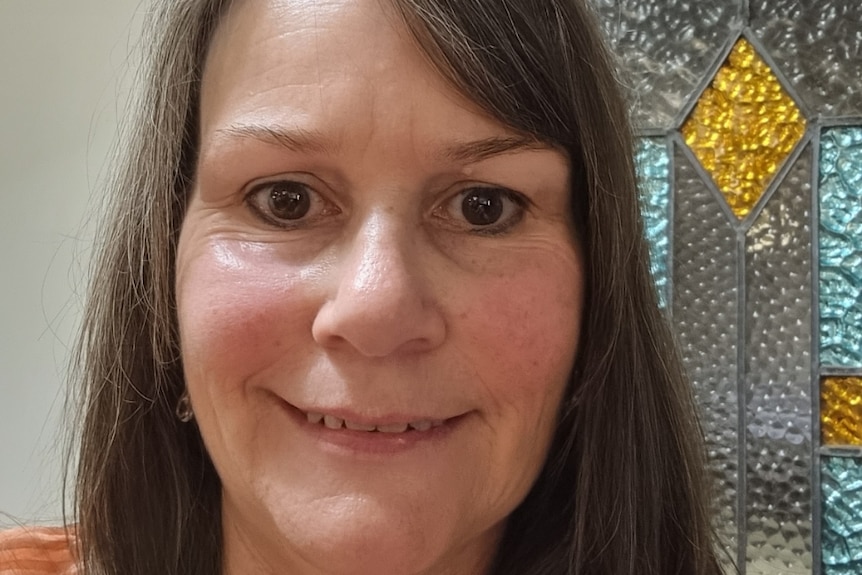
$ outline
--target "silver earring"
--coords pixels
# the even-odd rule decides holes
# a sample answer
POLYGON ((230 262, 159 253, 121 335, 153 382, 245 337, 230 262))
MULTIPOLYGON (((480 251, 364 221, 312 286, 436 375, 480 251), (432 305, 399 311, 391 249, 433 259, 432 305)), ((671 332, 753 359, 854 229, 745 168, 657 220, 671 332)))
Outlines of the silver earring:
POLYGON ((194 413, 191 404, 189 395, 187 390, 185 390, 179 399, 175 411, 176 417, 183 423, 189 423, 194 417, 194 413))

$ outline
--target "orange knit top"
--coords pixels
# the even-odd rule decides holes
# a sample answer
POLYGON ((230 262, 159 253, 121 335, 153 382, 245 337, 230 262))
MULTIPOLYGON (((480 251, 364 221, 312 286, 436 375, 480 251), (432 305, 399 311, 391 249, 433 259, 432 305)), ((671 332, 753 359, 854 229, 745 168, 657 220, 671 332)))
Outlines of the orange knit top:
POLYGON ((61 527, 22 527, 9 530, 0 531, 0 575, 75 575, 77 571, 71 546, 74 540, 74 530, 61 527))

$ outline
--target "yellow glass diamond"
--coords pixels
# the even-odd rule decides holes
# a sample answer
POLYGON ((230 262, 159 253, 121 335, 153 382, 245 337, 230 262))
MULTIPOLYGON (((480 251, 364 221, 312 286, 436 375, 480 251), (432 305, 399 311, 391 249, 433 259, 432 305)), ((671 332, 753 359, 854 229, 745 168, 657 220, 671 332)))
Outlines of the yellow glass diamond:
POLYGON ((826 445, 862 445, 862 377, 825 377, 821 383, 821 427, 822 443, 826 445))
POLYGON ((686 142, 723 194, 732 210, 740 220, 750 212, 789 153, 804 134, 806 123, 800 111, 765 62, 759 57, 751 43, 741 37, 709 86, 702 94, 694 110, 682 127, 682 133, 686 142))

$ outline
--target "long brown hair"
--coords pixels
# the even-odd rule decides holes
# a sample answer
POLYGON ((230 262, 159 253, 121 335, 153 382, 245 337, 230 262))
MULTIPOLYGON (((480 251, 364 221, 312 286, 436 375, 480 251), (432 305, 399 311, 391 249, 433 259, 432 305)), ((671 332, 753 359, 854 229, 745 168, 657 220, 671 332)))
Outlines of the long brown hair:
MULTIPOLYGON (((512 514, 492 572, 496 575, 550 575, 719 574, 710 526, 701 438, 690 391, 648 273, 648 254, 639 217, 632 142, 623 101, 592 13, 578 0, 393 0, 421 48, 455 87, 504 124, 567 151, 571 161, 574 220, 586 254, 586 310, 579 354, 561 411, 557 434, 543 471, 525 501, 512 514)), ((220 484, 194 425, 179 424, 174 409, 184 386, 175 312, 174 271, 176 244, 195 167, 200 82, 208 44, 230 0, 168 0, 157 12, 147 32, 155 34, 137 114, 125 135, 123 157, 109 193, 113 207, 101 236, 78 356, 80 450, 75 493, 79 551, 84 575, 215 575, 221 568, 220 484)))

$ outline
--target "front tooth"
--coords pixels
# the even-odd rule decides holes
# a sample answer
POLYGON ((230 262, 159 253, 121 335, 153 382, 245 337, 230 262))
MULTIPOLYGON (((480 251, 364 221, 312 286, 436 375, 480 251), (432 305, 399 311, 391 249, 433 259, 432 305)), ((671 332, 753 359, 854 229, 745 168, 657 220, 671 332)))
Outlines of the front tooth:
POLYGON ((444 424, 444 420, 433 420, 429 423, 432 425, 430 426, 435 428, 443 425, 444 424))
POLYGON ((375 429, 375 425, 370 425, 362 424, 345 420, 344 423, 346 428, 351 430, 364 431, 369 432, 375 429))
POLYGON ((427 420, 423 420, 410 423, 410 427, 417 431, 427 431, 431 429, 432 425, 431 421, 427 420))
POLYGON ((394 424, 382 425, 377 425, 377 431, 385 433, 401 433, 407 431, 408 423, 392 423, 394 424))
POLYGON ((309 423, 317 424, 321 422, 323 419, 323 415, 318 413, 315 413, 309 412, 305 415, 307 415, 307 419, 309 423))
POLYGON ((341 429, 344 422, 344 420, 330 415, 325 415, 323 418, 326 427, 332 429, 341 429))

